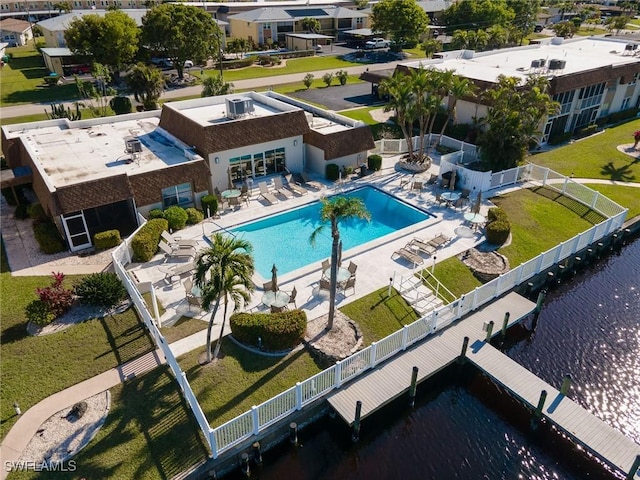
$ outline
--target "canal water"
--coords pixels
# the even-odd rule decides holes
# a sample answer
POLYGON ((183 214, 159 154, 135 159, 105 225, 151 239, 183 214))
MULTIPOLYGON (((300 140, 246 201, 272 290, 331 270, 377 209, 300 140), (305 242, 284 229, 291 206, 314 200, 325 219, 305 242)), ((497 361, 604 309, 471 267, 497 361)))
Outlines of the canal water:
MULTIPOLYGON (((520 406, 472 369, 453 367, 420 387, 415 408, 410 410, 404 400, 399 400, 363 422, 360 441, 354 445, 342 420, 326 418, 299 434, 300 446, 284 445, 275 451, 266 452, 262 467, 252 467, 251 478, 268 480, 295 479, 567 479, 575 480, 623 478, 591 460, 560 435, 545 426, 533 434, 529 429, 529 415, 520 406)), ((534 334, 523 330, 512 332, 505 353, 558 389, 566 372, 572 374, 573 386, 568 395, 590 411, 640 444, 640 240, 636 240, 616 254, 612 254, 550 291, 534 334)), ((237 471, 232 477, 241 478, 237 471)))

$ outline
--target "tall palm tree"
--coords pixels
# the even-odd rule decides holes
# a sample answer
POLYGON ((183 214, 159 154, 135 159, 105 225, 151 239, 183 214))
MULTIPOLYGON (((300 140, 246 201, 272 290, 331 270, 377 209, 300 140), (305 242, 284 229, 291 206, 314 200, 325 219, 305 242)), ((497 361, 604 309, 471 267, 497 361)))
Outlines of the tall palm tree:
POLYGON ((475 85, 472 81, 465 77, 453 75, 448 94, 448 102, 447 117, 443 125, 438 142, 440 143, 450 119, 452 118, 455 125, 457 118, 457 114, 456 110, 457 102, 460 98, 468 97, 474 95, 476 89, 475 85))
POLYGON ((251 278, 254 272, 254 262, 251 254, 252 246, 248 241, 225 235, 221 233, 215 233, 212 238, 212 246, 203 251, 198 257, 196 266, 195 283, 202 291, 202 307, 207 311, 214 304, 207 330, 207 364, 218 356, 220 350, 226 322, 229 300, 234 302, 234 312, 250 301, 254 286, 251 278), (221 301, 224 301, 223 323, 213 357, 211 353, 211 335, 214 319, 221 301))
POLYGON ((408 80, 408 74, 398 72, 391 77, 382 81, 380 85, 380 93, 388 95, 389 99, 384 108, 385 113, 394 110, 397 124, 400 128, 406 141, 409 152, 409 162, 413 162, 413 146, 412 142, 413 132, 413 123, 415 119, 413 112, 410 108, 411 100, 413 94, 410 83, 408 80))
MULTIPOLYGON (((332 243, 331 260, 330 287, 330 297, 329 316, 326 330, 331 330, 333 326, 335 311, 335 300, 337 285, 338 259, 338 254, 340 242, 340 234, 338 226, 338 222, 354 218, 370 220, 371 215, 360 198, 339 196, 331 199, 325 198, 321 200, 322 205, 320 212, 320 217, 322 222, 329 222, 331 226, 332 243)), ((318 234, 323 230, 326 225, 321 225, 311 234, 310 241, 313 246, 318 234)))

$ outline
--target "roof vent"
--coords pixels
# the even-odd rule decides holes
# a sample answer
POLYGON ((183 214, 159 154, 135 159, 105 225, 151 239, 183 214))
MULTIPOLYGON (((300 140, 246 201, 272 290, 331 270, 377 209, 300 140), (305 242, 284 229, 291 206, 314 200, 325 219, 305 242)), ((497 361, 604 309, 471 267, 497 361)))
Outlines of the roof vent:
POLYGON ((563 70, 566 66, 566 61, 564 60, 557 59, 554 59, 550 60, 548 68, 553 71, 556 70, 563 70))
POLYGON ((237 119, 254 112, 254 107, 252 99, 245 97, 239 97, 241 98, 226 99, 227 116, 232 119, 237 119))
POLYGON ((531 68, 540 68, 541 66, 540 60, 532 60, 531 64, 531 68))
POLYGON ((142 146, 141 142, 138 138, 134 137, 125 137, 125 153, 131 154, 138 153, 142 153, 142 146))

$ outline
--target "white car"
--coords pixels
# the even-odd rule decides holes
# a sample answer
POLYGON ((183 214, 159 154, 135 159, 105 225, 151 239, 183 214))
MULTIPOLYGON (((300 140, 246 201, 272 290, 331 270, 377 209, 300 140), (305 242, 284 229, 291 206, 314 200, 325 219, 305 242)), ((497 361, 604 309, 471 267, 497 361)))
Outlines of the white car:
POLYGON ((365 44, 365 48, 367 49, 388 48, 390 45, 390 41, 383 38, 373 38, 373 39, 366 42, 365 44))

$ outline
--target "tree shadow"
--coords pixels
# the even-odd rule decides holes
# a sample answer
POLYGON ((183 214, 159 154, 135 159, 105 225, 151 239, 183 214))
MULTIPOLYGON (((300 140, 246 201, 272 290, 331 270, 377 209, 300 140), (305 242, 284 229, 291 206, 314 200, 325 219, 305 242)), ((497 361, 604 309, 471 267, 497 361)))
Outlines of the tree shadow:
POLYGON ((629 163, 622 166, 616 168, 612 160, 602 167, 601 174, 608 177, 613 181, 630 182, 635 179, 635 175, 633 175, 631 167, 633 164, 638 163, 639 159, 635 159, 635 160, 629 163))
POLYGON ((565 207, 575 213, 588 222, 593 225, 598 224, 606 220, 606 217, 595 211, 589 207, 553 189, 546 187, 536 187, 531 189, 531 191, 565 207))
POLYGON ((143 323, 139 320, 134 310, 130 308, 128 311, 122 314, 110 315, 100 318, 99 320, 105 332, 110 349, 96 356, 98 358, 113 354, 116 360, 118 365, 122 364, 139 357, 155 349, 152 339, 143 323), (122 316, 135 314, 137 323, 133 325, 122 316))

